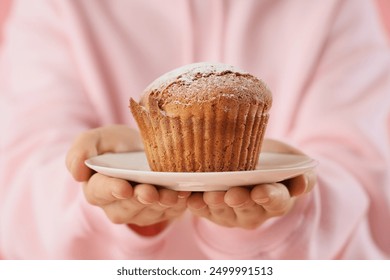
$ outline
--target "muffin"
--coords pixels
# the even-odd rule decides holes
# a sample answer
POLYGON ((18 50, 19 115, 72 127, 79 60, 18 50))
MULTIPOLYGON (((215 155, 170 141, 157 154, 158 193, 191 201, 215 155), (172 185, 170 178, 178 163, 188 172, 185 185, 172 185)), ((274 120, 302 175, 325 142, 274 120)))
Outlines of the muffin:
POLYGON ((254 170, 257 164, 272 102, 272 96, 264 82, 252 75, 229 65, 213 63, 195 63, 174 70, 165 74, 150 84, 145 90, 139 103, 130 98, 130 109, 139 127, 149 165, 152 171, 177 172, 216 172, 254 170))

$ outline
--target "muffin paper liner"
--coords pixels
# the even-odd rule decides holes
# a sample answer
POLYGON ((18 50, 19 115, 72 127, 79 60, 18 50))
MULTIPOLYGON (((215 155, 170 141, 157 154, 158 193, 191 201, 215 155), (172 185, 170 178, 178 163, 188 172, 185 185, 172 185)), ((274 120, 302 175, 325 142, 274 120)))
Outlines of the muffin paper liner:
POLYGON ((151 170, 169 172, 210 172, 233 171, 254 170, 257 164, 268 119, 268 114, 264 113, 266 108, 261 104, 255 104, 241 103, 237 100, 222 97, 213 102, 201 103, 194 105, 177 105, 177 111, 186 112, 178 116, 168 115, 159 108, 157 101, 150 97, 148 109, 131 99, 130 104, 131 111, 139 126, 144 143, 145 151, 151 170))

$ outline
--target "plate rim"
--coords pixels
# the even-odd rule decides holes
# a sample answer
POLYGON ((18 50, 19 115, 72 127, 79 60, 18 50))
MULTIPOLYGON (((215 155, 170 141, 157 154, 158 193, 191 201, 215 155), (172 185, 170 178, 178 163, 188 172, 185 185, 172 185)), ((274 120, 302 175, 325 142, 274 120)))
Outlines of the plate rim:
POLYGON ((296 169, 309 169, 314 168, 318 165, 318 161, 312 158, 307 155, 303 155, 287 153, 265 152, 260 153, 259 158, 263 154, 281 155, 301 157, 307 160, 301 163, 302 166, 298 165, 298 167, 287 167, 275 169, 259 169, 239 171, 235 171, 209 172, 172 172, 145 170, 132 169, 111 167, 93 164, 91 161, 98 158, 102 157, 102 156, 134 154, 145 154, 145 151, 134 151, 132 152, 128 152, 114 153, 110 152, 95 156, 85 160, 84 163, 90 168, 97 167, 101 169, 117 171, 121 171, 123 172, 130 171, 134 173, 143 174, 147 173, 148 174, 165 175, 174 176, 172 175, 187 176, 192 175, 201 176, 212 176, 220 174, 228 175, 230 174, 235 175, 239 174, 264 173, 278 172, 291 170, 296 169))

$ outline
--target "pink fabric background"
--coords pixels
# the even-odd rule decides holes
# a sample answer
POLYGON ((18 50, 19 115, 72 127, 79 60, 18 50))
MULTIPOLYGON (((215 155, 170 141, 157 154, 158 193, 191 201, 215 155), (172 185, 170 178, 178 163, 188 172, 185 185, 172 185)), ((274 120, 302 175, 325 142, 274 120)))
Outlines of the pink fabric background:
MULTIPOLYGON (((58 20, 47 6, 24 0, 22 5, 14 5, 10 20, 18 10, 20 19, 27 19, 27 24, 14 24, 7 34, 15 41, 4 41, 4 49, 8 51, 7 74, 15 80, 0 75, 17 94, 10 95, 0 113, 13 120, 4 126, 8 140, 4 155, 10 163, 0 168, 0 175, 11 179, 0 183, 0 198, 7 197, 0 205, 0 258, 184 258, 269 258, 388 258, 390 250, 388 235, 388 185, 384 184, 384 168, 390 161, 384 161, 384 156, 389 154, 384 143, 382 120, 389 115, 383 89, 388 90, 389 58, 385 52, 375 53, 364 60, 357 51, 340 65, 337 58, 345 56, 346 44, 360 48, 367 40, 384 48, 386 43, 373 7, 369 1, 344 1, 343 14, 333 27, 337 27, 329 38, 333 48, 326 53, 315 77, 309 76, 316 82, 303 84, 325 37, 319 31, 295 41, 296 46, 285 53, 274 49, 286 45, 293 40, 280 40, 272 31, 278 28, 277 13, 267 21, 270 25, 259 25, 266 32, 259 36, 252 36, 249 22, 237 22, 225 38, 219 36, 224 25, 208 30, 208 26, 193 27, 186 17, 168 22, 191 32, 200 38, 198 48, 191 49, 188 38, 180 32, 184 48, 178 48, 173 53, 171 44, 152 45, 138 26, 131 30, 137 44, 124 44, 106 27, 117 27, 117 17, 107 18, 108 26, 101 19, 113 2, 107 1, 79 1, 52 1, 66 8, 68 35, 75 47, 72 54, 84 77, 77 77, 60 33, 56 33, 58 20), (124 227, 114 227, 102 213, 88 204, 64 169, 62 154, 69 144, 68 140, 78 131, 94 125, 128 121, 129 115, 127 108, 118 110, 116 104, 136 93, 155 75, 165 69, 191 60, 190 55, 200 58, 217 57, 222 39, 228 40, 230 59, 252 67, 253 55, 267 53, 257 62, 263 64, 265 78, 275 90, 275 95, 288 92, 282 102, 275 102, 274 110, 280 118, 274 118, 268 135, 286 136, 293 143, 305 143, 305 151, 314 154, 321 163, 319 170, 321 188, 317 188, 308 199, 300 201, 287 218, 276 219, 255 231, 229 230, 201 220, 190 220, 190 216, 180 220, 161 235, 150 239, 141 238, 124 227), (140 59, 150 62, 143 69, 123 61, 121 53, 148 54, 140 59), (94 24, 88 25, 77 12, 88 11, 94 24), (53 177, 61 183, 54 188, 43 181, 48 177, 53 177), (43 110, 56 110, 50 125, 43 110), (51 130, 52 122, 66 125, 63 130, 51 130), (361 14, 367 12, 370 17, 354 18, 355 7, 361 14), (210 42, 203 37, 204 30, 214 32, 210 42), (155 65, 153 57, 161 58, 165 68, 155 65), (321 117, 327 107, 333 110, 326 120, 321 117), (362 112, 367 116, 375 116, 373 121, 360 118, 362 112), (37 41, 31 29, 42 31, 37 41), (307 96, 297 95, 305 85, 307 96), (41 202, 47 203, 48 197, 51 208, 41 207, 41 202), (365 95, 365 86, 370 86, 371 95, 365 95), (364 94, 364 102, 358 100, 357 93, 364 94), (97 33, 88 32, 90 26, 96 27, 97 33), (139 52, 150 45, 154 46, 149 51, 139 52), (66 82, 58 86, 57 76, 66 82), (104 94, 108 88, 112 93, 112 98, 104 94), (254 44, 262 50, 247 49, 254 44), (295 126, 285 120, 293 120, 300 124, 295 126), (263 40, 272 44, 264 46, 259 41, 263 40), (337 154, 336 160, 329 158, 330 154, 337 154), (49 99, 44 90, 52 91, 49 99), (233 34, 243 38, 239 43, 233 34), (349 109, 346 111, 338 110, 337 106, 349 109), (76 82, 83 79, 83 88, 76 82), (95 118, 95 112, 99 112, 100 119, 95 118), (376 244, 382 244, 383 253, 376 244), (18 123, 20 131, 13 129, 18 123), (95 46, 107 46, 101 50, 95 46), (377 86, 372 88, 373 78, 377 86), (44 146, 45 151, 35 149, 44 146), (298 103, 302 98, 307 103, 298 103), (20 28, 22 32, 11 32, 20 28), (274 74, 280 68, 282 73, 274 74), (346 72, 352 75, 338 75, 346 72), (128 77, 134 78, 130 84, 128 77)), ((317 22, 317 16, 327 12, 308 1, 290 14, 303 30, 309 26, 300 16, 309 3, 314 10, 313 22, 317 22)), ((380 0, 378 10, 384 18, 385 28, 390 25, 388 1, 380 0)), ((1 25, 10 6, 10 0, 0 0, 1 25)), ((164 22, 172 18, 164 11, 162 2, 156 1, 156 14, 164 17, 164 22)), ((231 16, 220 8, 221 1, 211 8, 222 19, 231 16)), ((126 9, 114 10, 125 23, 130 21, 126 9)), ((241 11, 253 16, 248 5, 240 6, 241 11)), ((174 37, 172 29, 165 28, 161 34, 174 37)), ((193 18, 202 22, 203 13, 193 13, 200 18, 193 18)), ((332 11, 327 0, 320 4, 332 11)), ((134 1, 142 7, 150 3, 134 1)), ((131 5, 133 1, 121 1, 125 5, 131 5)), ((262 17, 249 17, 255 22, 262 17)), ((154 21, 153 13, 147 20, 154 21)), ((324 22, 323 34, 328 29, 324 22)), ((229 9, 232 14, 238 9, 229 9)))
POLYGON ((0 0, 0 43, 2 39, 2 27, 6 18, 7 15, 10 7, 10 0, 0 0))
MULTIPOLYGON (((382 18, 384 26, 387 31, 390 37, 390 1, 386 0, 375 0, 376 3, 377 1, 378 10, 382 18)), ((6 18, 8 12, 11 6, 11 0, 0 0, 0 42, 1 40, 1 28, 6 18)))
POLYGON ((387 33, 390 37, 390 1, 386 0, 376 0, 376 1, 378 5, 378 10, 381 16, 386 30, 387 30, 387 33))

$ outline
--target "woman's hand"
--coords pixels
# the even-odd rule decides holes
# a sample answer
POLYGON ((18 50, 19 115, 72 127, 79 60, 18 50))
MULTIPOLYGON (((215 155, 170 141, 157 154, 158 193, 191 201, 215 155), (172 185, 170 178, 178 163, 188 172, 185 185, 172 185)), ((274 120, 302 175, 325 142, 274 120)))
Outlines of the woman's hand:
MULTIPOLYGON (((295 198, 308 192, 312 189, 316 182, 316 176, 313 170, 291 179, 278 183, 256 185, 252 188, 246 187, 234 187, 225 192, 215 192, 193 193, 188 200, 188 207, 194 215, 208 219, 217 224, 228 227, 238 227, 246 229, 254 229, 270 218, 287 214, 294 204, 295 198)), ((273 140, 265 140, 263 146, 263 151, 283 153, 304 154, 298 150, 281 142, 273 140)))
POLYGON ((107 216, 113 223, 126 224, 135 231, 143 235, 153 235, 159 232, 173 219, 181 215, 186 209, 189 192, 178 192, 166 189, 159 189, 152 185, 146 184, 134 184, 122 179, 112 178, 98 173, 94 173, 83 162, 90 157, 109 152, 124 152, 142 150, 142 145, 140 137, 136 131, 124 126, 119 125, 94 129, 81 134, 76 140, 67 154, 66 163, 68 169, 76 180, 82 182, 84 194, 88 202, 103 209, 107 216))

